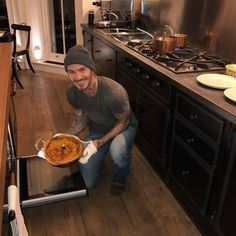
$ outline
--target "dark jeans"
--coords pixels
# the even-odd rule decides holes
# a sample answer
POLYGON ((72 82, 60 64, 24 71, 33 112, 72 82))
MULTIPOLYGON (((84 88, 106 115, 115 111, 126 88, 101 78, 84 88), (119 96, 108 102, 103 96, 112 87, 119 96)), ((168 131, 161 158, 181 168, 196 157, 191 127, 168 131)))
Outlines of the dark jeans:
MULTIPOLYGON (((129 175, 130 171, 131 153, 135 138, 136 134, 136 129, 132 127, 128 127, 128 128, 114 138, 109 142, 100 147, 96 153, 89 159, 88 163, 84 164, 79 163, 81 172, 83 176, 87 188, 93 187, 97 180, 99 176, 105 156, 109 150, 110 154, 113 161, 113 167, 112 171, 113 175, 113 178, 119 179, 123 179, 129 175)), ((104 134, 90 133, 87 138, 87 140, 92 140, 97 139, 105 135, 104 134)))

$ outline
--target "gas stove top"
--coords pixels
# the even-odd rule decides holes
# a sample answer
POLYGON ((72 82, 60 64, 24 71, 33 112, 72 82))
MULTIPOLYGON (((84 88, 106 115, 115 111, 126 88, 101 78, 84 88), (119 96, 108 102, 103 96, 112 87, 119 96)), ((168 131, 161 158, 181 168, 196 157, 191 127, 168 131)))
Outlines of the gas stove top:
POLYGON ((190 47, 192 46, 187 46, 183 48, 176 48, 174 52, 163 55, 157 54, 159 53, 154 52, 153 47, 151 39, 149 42, 139 42, 131 41, 126 44, 126 46, 148 58, 160 65, 168 69, 177 74, 184 73, 205 72, 209 71, 213 71, 224 70, 226 65, 230 63, 230 60, 224 59, 217 55, 211 54, 198 48, 190 47))

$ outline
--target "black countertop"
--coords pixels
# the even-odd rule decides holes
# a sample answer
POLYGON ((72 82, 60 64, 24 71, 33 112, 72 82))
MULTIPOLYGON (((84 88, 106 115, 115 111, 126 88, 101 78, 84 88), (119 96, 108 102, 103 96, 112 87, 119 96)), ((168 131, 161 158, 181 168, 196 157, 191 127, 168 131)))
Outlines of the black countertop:
MULTIPOLYGON (((236 124, 236 103, 229 100, 224 96, 223 90, 209 88, 199 84, 197 81, 197 76, 204 73, 199 72, 195 73, 176 74, 156 63, 142 55, 129 48, 123 43, 117 41, 108 35, 105 34, 93 27, 89 27, 87 24, 82 24, 82 28, 108 45, 118 51, 125 53, 149 66, 153 70, 159 73, 163 77, 167 79, 172 84, 189 95, 190 96, 203 103, 210 109, 215 112, 223 118, 228 120, 236 124)), ((225 70, 214 72, 224 74, 225 70)), ((207 72, 210 73, 215 73, 213 72, 207 72)))

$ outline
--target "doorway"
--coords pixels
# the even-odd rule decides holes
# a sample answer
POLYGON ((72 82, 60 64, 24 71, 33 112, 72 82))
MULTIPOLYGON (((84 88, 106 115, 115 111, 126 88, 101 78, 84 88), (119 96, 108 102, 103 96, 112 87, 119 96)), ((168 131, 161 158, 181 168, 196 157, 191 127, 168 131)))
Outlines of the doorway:
POLYGON ((65 55, 69 48, 76 44, 76 28, 75 5, 75 0, 48 0, 49 20, 50 43, 49 60, 56 61, 62 61, 65 55))

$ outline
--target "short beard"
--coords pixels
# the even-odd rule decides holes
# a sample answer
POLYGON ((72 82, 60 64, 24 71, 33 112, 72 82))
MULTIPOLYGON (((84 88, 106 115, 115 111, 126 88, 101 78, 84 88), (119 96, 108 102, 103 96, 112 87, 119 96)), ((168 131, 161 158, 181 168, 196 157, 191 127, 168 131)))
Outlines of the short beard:
POLYGON ((88 88, 84 90, 85 94, 90 97, 93 96, 95 96, 97 91, 97 79, 93 80, 93 76, 96 76, 91 69, 91 74, 90 76, 91 82, 88 86, 88 88))

